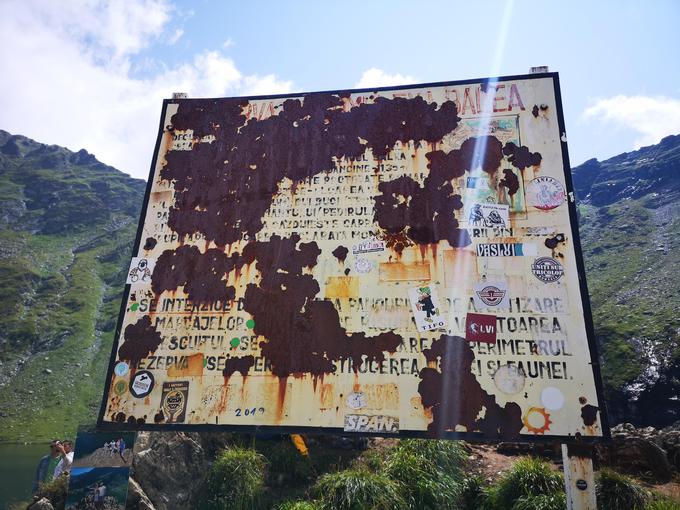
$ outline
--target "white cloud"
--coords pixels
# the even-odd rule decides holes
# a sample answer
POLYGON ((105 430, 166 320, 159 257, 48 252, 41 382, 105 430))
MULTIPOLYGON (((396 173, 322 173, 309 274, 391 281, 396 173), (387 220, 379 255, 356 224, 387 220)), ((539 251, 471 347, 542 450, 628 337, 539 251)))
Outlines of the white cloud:
POLYGON ((255 96, 259 95, 280 94, 291 92, 293 83, 292 81, 284 81, 280 80, 272 74, 260 77, 250 76, 245 78, 244 83, 244 95, 251 95, 255 96))
POLYGON ((179 40, 184 34, 184 30, 180 28, 179 28, 175 30, 175 32, 169 37, 168 41, 168 44, 172 45, 176 44, 179 40))
POLYGON ((203 52, 178 66, 169 68, 164 64, 149 66, 143 78, 137 78, 131 73, 133 56, 156 42, 169 41, 168 30, 174 7, 161 0, 120 0, 107 4, 93 0, 77 0, 69 2, 34 2, 17 0, 4 3, 4 14, 0 20, 0 76, 0 95, 1 129, 31 137, 41 142, 63 145, 73 150, 86 149, 102 161, 137 177, 147 178, 156 136, 162 100, 171 96, 172 92, 187 92, 190 97, 217 97, 229 95, 262 94, 288 92, 293 85, 272 75, 243 76, 233 60, 216 51, 203 52))
POLYGON ((226 49, 235 45, 235 42, 231 39, 233 38, 229 38, 225 40, 222 45, 223 49, 226 49))
POLYGON ((680 133, 680 100, 662 96, 651 97, 645 96, 631 96, 620 95, 604 99, 597 99, 583 112, 583 118, 589 120, 593 119, 610 123, 636 132, 640 135, 635 141, 635 148, 658 143, 665 136, 680 133))
POLYGON ((389 74, 382 70, 377 68, 370 68, 363 73, 359 81, 355 84, 354 88, 363 88, 392 86, 416 83, 417 79, 409 75, 393 74, 389 74))

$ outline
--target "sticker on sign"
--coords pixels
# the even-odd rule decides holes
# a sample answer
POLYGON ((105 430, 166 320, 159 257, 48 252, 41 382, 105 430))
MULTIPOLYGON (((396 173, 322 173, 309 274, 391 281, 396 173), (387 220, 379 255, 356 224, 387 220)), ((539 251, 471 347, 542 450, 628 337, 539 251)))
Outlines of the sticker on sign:
POLYGON ((399 419, 395 417, 380 415, 371 415, 349 414, 345 415, 344 428, 344 432, 366 432, 389 433, 395 433, 399 432, 399 419))
POLYGON ((367 240, 369 241, 364 241, 352 246, 353 254, 358 254, 385 251, 385 241, 379 240, 367 240))
POLYGON ((126 281, 127 284, 135 284, 150 283, 155 265, 155 260, 143 257, 133 257, 131 261, 126 281))
POLYGON ((416 324, 419 332, 423 332, 435 330, 445 327, 445 321, 438 296, 434 285, 428 285, 420 287, 409 289, 409 297, 416 324))

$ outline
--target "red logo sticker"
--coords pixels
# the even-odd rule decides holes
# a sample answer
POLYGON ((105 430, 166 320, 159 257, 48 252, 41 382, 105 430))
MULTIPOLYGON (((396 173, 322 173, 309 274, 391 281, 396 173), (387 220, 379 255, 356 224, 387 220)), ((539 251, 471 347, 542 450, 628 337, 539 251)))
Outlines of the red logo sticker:
POLYGON ((468 313, 466 320, 466 340, 474 342, 496 343, 496 316, 494 315, 479 314, 475 313, 468 313))

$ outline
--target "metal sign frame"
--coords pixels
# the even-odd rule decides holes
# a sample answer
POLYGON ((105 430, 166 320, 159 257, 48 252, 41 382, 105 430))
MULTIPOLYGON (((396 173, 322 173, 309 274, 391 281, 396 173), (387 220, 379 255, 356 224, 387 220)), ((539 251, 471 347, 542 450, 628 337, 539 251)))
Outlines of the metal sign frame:
MULTIPOLYGON (((610 431, 602 386, 599 361, 577 220, 577 214, 566 139, 562 135, 561 148, 569 220, 581 295, 581 301, 598 404, 602 436, 532 435, 521 435, 512 441, 545 443, 564 442, 573 437, 574 441, 588 443, 606 442, 610 440, 610 431)), ((131 285, 126 283, 123 294, 108 366, 103 398, 98 415, 97 428, 103 430, 233 431, 247 433, 303 433, 348 434, 342 427, 332 428, 324 427, 215 424, 155 424, 151 423, 137 424, 104 421, 108 396, 111 390, 114 368, 131 285)), ((401 86, 355 89, 349 90, 345 89, 316 92, 250 96, 243 96, 243 100, 264 100, 295 97, 304 97, 317 94, 365 93, 475 84, 499 83, 516 80, 552 79, 557 110, 559 133, 566 133, 558 73, 541 73, 526 75, 514 75, 501 77, 427 83, 401 86)), ((156 142, 132 253, 138 253, 142 239, 155 172, 164 131, 164 122, 168 105, 179 103, 177 99, 164 99, 156 142)), ((478 433, 450 431, 436 437, 474 441, 498 441, 478 433)), ((414 437, 428 437, 427 431, 401 430, 388 436, 405 438, 414 437)), ((372 432, 348 433, 369 436, 385 436, 385 434, 372 432)))

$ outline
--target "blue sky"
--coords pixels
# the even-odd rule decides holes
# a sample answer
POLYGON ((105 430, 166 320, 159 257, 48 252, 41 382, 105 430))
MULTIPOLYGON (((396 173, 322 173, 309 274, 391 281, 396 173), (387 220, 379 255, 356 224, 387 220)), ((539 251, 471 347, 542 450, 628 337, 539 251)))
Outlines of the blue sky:
POLYGON ((602 159, 659 141, 664 135, 680 133, 680 72, 677 31, 680 20, 680 1, 550 1, 406 2, 388 1, 296 2, 185 2, 165 0, 121 0, 110 3, 96 0, 50 1, 4 0, 0 26, 0 128, 73 149, 86 148, 101 160, 137 177, 147 177, 162 100, 173 91, 187 91, 191 97, 278 93, 455 80, 526 73, 531 66, 546 65, 560 74, 572 165, 593 157, 602 159))

